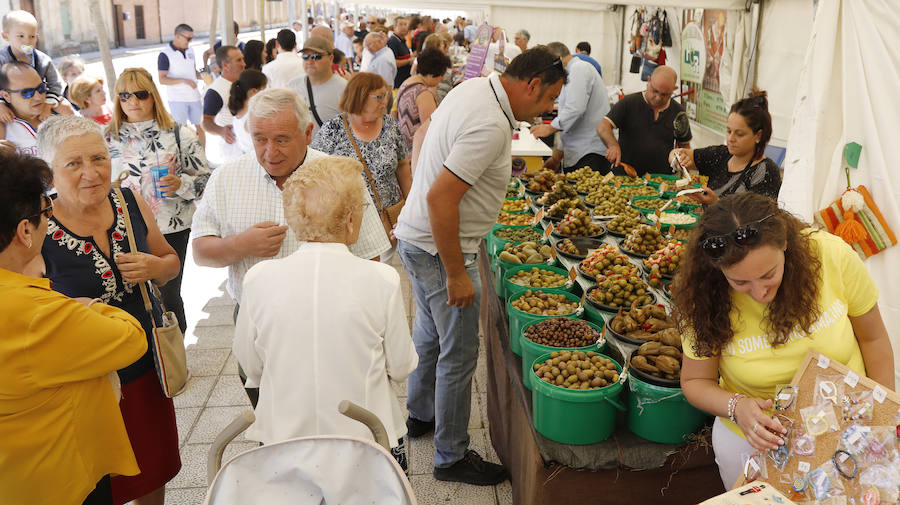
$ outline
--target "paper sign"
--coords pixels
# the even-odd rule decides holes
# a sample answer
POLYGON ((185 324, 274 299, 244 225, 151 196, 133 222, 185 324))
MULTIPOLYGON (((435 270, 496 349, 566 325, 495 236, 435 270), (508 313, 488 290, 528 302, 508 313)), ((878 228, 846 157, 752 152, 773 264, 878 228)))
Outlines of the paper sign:
POLYGON ((469 54, 464 71, 464 79, 481 76, 483 67, 485 63, 486 58, 493 31, 493 27, 484 23, 478 28, 475 40, 471 45, 469 54))
POLYGON ((544 217, 544 213, 543 208, 540 208, 535 216, 534 221, 533 219, 532 225, 538 225, 544 217))
POLYGON ((525 198, 527 206, 530 207, 532 206, 532 200, 530 196, 528 196, 525 198))
POLYGON ((804 473, 808 473, 810 469, 810 463, 806 461, 802 461, 798 462, 798 472, 804 473))
POLYGON ((544 231, 544 237, 547 238, 552 233, 553 229, 553 225, 552 223, 546 227, 544 231))
POLYGON ((619 181, 617 180, 614 185, 615 189, 617 190, 619 189, 621 185, 621 181, 619 181))
POLYGON ((777 399, 780 401, 787 401, 791 399, 792 397, 793 396, 789 393, 782 393, 778 395, 777 399))
POLYGON ((830 359, 824 355, 820 355, 817 362, 817 366, 818 366, 823 369, 827 369, 829 367, 830 363, 830 359))
POLYGON ((569 274, 569 279, 574 281, 577 277, 577 275, 576 271, 574 267, 570 267, 568 274, 569 274))
POLYGON ((674 235, 675 229, 676 229, 674 224, 670 225, 670 226, 668 231, 669 235, 674 235))
POLYGON ((859 381, 859 377, 856 373, 851 370, 847 374, 844 379, 845 383, 852 388, 857 385, 859 381))
POLYGON ((880 385, 876 385, 876 386, 873 390, 873 398, 880 403, 884 402, 887 394, 885 389, 883 389, 880 385))
POLYGON ((651 176, 650 175, 648 172, 647 174, 645 174, 643 178, 645 182, 649 181, 651 176))
POLYGON ((662 183, 661 183, 659 187, 660 193, 664 193, 667 189, 668 187, 666 183, 664 182, 662 183))

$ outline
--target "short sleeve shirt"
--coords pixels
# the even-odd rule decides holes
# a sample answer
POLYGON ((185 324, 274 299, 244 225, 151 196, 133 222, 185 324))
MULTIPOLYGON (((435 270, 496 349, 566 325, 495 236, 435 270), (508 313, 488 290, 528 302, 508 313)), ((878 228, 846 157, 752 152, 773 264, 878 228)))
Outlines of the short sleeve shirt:
MULTIPOLYGON (((828 233, 809 229, 808 233, 822 263, 819 297, 820 313, 809 334, 797 329, 789 337, 786 343, 775 347, 771 344, 773 336, 764 329, 766 304, 759 304, 748 295, 731 290, 732 306, 731 318, 734 335, 730 343, 724 347, 719 358, 720 386, 727 391, 764 399, 773 397, 776 385, 789 383, 810 348, 846 365, 860 375, 865 375, 865 364, 848 316, 854 317, 866 314, 878 301, 878 291, 862 260, 841 238, 828 233)), ((706 359, 697 355, 694 349, 695 338, 689 330, 682 336, 684 355, 692 359, 706 359)), ((727 419, 722 421, 736 433, 741 434, 741 430, 727 419)))
POLYGON ((405 41, 401 40, 397 35, 391 33, 387 41, 387 45, 393 53, 397 64, 397 73, 392 84, 393 88, 397 89, 411 74, 411 65, 398 66, 401 62, 409 60, 411 57, 410 49, 406 46, 405 41))
POLYGON ((487 78, 475 78, 467 80, 452 90, 431 117, 431 123, 424 140, 411 190, 395 231, 395 236, 433 255, 437 253, 429 218, 427 195, 438 175, 444 170, 448 170, 470 187, 459 203, 459 241, 463 253, 477 253, 480 242, 490 230, 500 209, 511 172, 511 139, 515 121, 509 100, 497 74, 487 78))
POLYGON ((623 162, 633 166, 640 177, 646 173, 671 173, 671 168, 668 162, 668 155, 675 146, 675 142, 688 142, 692 138, 689 121, 681 105, 673 100, 669 100, 669 106, 654 119, 654 112, 643 96, 643 91, 627 95, 612 107, 606 118, 619 130, 619 142, 621 150, 621 158, 623 162))

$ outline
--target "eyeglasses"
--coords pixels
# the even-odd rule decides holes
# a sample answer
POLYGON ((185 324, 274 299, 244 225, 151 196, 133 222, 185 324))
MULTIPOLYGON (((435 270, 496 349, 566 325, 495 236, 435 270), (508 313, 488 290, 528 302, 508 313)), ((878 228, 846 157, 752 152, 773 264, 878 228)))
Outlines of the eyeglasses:
POLYGON ((52 218, 53 212, 53 205, 52 200, 48 198, 43 198, 48 206, 44 207, 37 213, 26 216, 22 219, 32 220, 31 219, 42 215, 48 219, 52 218))
POLYGON ((150 96, 150 92, 145 90, 138 90, 140 91, 128 92, 119 92, 118 95, 120 102, 128 102, 131 98, 133 96, 140 100, 147 100, 150 96))
POLYGON ((303 60, 308 60, 317 61, 321 60, 324 56, 323 54, 315 53, 303 53, 301 56, 303 60))
POLYGON ((8 92, 21 94, 24 99, 29 99, 33 97, 35 93, 42 94, 46 94, 48 90, 48 84, 43 82, 36 87, 30 88, 25 88, 18 90, 7 90, 8 92))
POLYGON ((556 58, 552 63, 533 73, 531 77, 532 79, 555 67, 558 67, 558 69, 561 73, 565 73, 565 68, 562 62, 561 58, 556 58))
POLYGON ((377 95, 373 94, 369 94, 368 97, 371 98, 375 99, 378 101, 383 101, 388 97, 388 93, 385 93, 377 95))
POLYGON ((728 238, 730 237, 734 244, 740 247, 751 247, 759 243, 760 239, 760 233, 758 225, 767 219, 775 215, 771 214, 759 220, 739 226, 733 231, 727 234, 713 236, 703 239, 700 243, 700 247, 710 259, 717 259, 722 257, 726 252, 728 245, 728 238))
POLYGON ((182 34, 178 34, 182 37, 187 41, 189 42, 192 41, 193 37, 194 36, 189 36, 182 34))
POLYGON ((366 22, 367 25, 374 25, 377 23, 375 22, 366 22))

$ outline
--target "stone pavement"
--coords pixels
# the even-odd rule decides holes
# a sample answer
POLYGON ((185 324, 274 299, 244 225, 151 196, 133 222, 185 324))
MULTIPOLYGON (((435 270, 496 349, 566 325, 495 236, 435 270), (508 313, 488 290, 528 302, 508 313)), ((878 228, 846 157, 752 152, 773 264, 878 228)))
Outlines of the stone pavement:
MULTIPOLYGON (((231 350, 234 328, 232 320, 234 304, 224 290, 225 269, 197 268, 190 259, 186 267, 183 293, 190 327, 186 338, 188 363, 192 376, 186 391, 175 399, 182 464, 182 471, 167 485, 167 505, 198 505, 203 503, 206 490, 206 456, 212 442, 219 432, 243 410, 250 406, 237 374, 237 365, 231 350)), ((410 441, 410 480, 418 502, 423 505, 434 505, 452 502, 457 505, 505 505, 513 503, 509 482, 493 487, 481 487, 435 481, 432 476, 434 447, 430 436, 410 441)), ((473 389, 472 410, 469 427, 472 448, 488 460, 499 462, 490 442, 486 409, 486 372, 484 346, 482 342, 473 389)), ((410 322, 415 310, 406 273, 395 256, 392 265, 400 272, 410 322)), ((258 445, 240 435, 226 448, 224 460, 258 445)), ((406 387, 406 383, 394 385, 397 393, 405 406, 406 387)))

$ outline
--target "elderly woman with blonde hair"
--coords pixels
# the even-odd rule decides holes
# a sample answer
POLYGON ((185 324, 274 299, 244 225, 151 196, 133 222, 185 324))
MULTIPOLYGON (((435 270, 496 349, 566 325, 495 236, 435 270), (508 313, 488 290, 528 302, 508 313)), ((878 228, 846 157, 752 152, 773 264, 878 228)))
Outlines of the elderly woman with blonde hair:
POLYGON ((348 158, 328 156, 303 165, 285 181, 283 200, 286 221, 302 243, 296 252, 286 257, 259 263, 250 269, 244 279, 242 301, 232 348, 247 377, 247 387, 260 387, 255 421, 246 434, 247 438, 267 444, 300 436, 335 434, 373 438, 366 427, 339 414, 336 407, 341 400, 351 400, 378 415, 393 442, 392 453, 406 471, 405 413, 388 381, 405 381, 419 361, 411 339, 398 272, 391 266, 354 257, 347 247, 358 239, 364 208, 366 188, 360 176, 361 163, 348 158))

